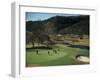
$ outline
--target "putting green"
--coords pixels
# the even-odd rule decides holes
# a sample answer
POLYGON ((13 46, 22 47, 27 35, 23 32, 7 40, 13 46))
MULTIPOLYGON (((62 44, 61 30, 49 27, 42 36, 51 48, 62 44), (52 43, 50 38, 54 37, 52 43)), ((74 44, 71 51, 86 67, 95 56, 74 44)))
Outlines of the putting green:
POLYGON ((41 66, 49 66, 64 65, 70 65, 79 64, 83 64, 81 63, 76 60, 75 61, 75 56, 78 55, 82 55, 89 56, 89 50, 87 49, 71 48, 72 47, 53 47, 53 49, 45 50, 47 49, 38 49, 38 53, 37 55, 36 49, 26 49, 26 63, 27 65, 32 64, 37 64, 41 66), (55 53, 54 50, 58 51, 55 53), (49 54, 48 52, 49 50, 49 54))

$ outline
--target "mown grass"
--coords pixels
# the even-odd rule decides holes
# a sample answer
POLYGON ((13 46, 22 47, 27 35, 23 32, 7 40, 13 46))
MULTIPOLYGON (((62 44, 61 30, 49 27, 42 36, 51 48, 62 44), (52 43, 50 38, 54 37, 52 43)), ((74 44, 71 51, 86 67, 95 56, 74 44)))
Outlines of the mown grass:
POLYGON ((40 66, 50 66, 65 65, 70 65, 83 64, 81 63, 76 60, 75 61, 75 56, 80 55, 88 56, 89 58, 89 50, 87 49, 73 48, 65 46, 52 46, 52 49, 38 49, 38 50, 38 55, 36 51, 37 49, 31 49, 33 48, 29 49, 26 49, 26 65, 29 67, 28 65, 33 64, 38 64, 40 66), (57 52, 56 54, 54 51, 55 49, 57 52), (49 50, 49 55, 48 53, 49 50))

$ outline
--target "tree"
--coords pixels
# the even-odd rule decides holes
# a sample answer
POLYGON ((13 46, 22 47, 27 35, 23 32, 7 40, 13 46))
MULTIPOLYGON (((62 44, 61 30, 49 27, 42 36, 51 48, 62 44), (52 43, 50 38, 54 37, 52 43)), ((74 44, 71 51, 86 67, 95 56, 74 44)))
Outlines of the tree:
POLYGON ((33 46, 34 48, 35 37, 33 33, 32 32, 28 32, 27 30, 26 35, 26 44, 30 44, 30 42, 33 46))

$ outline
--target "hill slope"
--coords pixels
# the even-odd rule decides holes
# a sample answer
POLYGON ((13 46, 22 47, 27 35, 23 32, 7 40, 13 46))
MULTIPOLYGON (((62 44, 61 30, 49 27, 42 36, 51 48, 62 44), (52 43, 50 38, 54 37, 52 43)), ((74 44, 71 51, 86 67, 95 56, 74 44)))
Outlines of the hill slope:
POLYGON ((55 16, 50 18, 46 20, 40 21, 27 21, 26 24, 26 31, 34 32, 37 33, 37 32, 43 34, 41 33, 46 34, 60 34, 58 33, 63 34, 89 34, 89 16, 87 15, 82 15, 78 16, 55 16))

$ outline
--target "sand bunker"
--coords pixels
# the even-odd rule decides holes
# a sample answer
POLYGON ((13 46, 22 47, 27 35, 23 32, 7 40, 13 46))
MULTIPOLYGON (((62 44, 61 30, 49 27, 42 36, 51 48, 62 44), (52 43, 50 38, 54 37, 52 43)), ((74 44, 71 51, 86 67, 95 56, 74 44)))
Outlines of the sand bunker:
POLYGON ((89 63, 90 61, 89 57, 83 56, 79 56, 78 55, 77 60, 84 63, 89 63))

